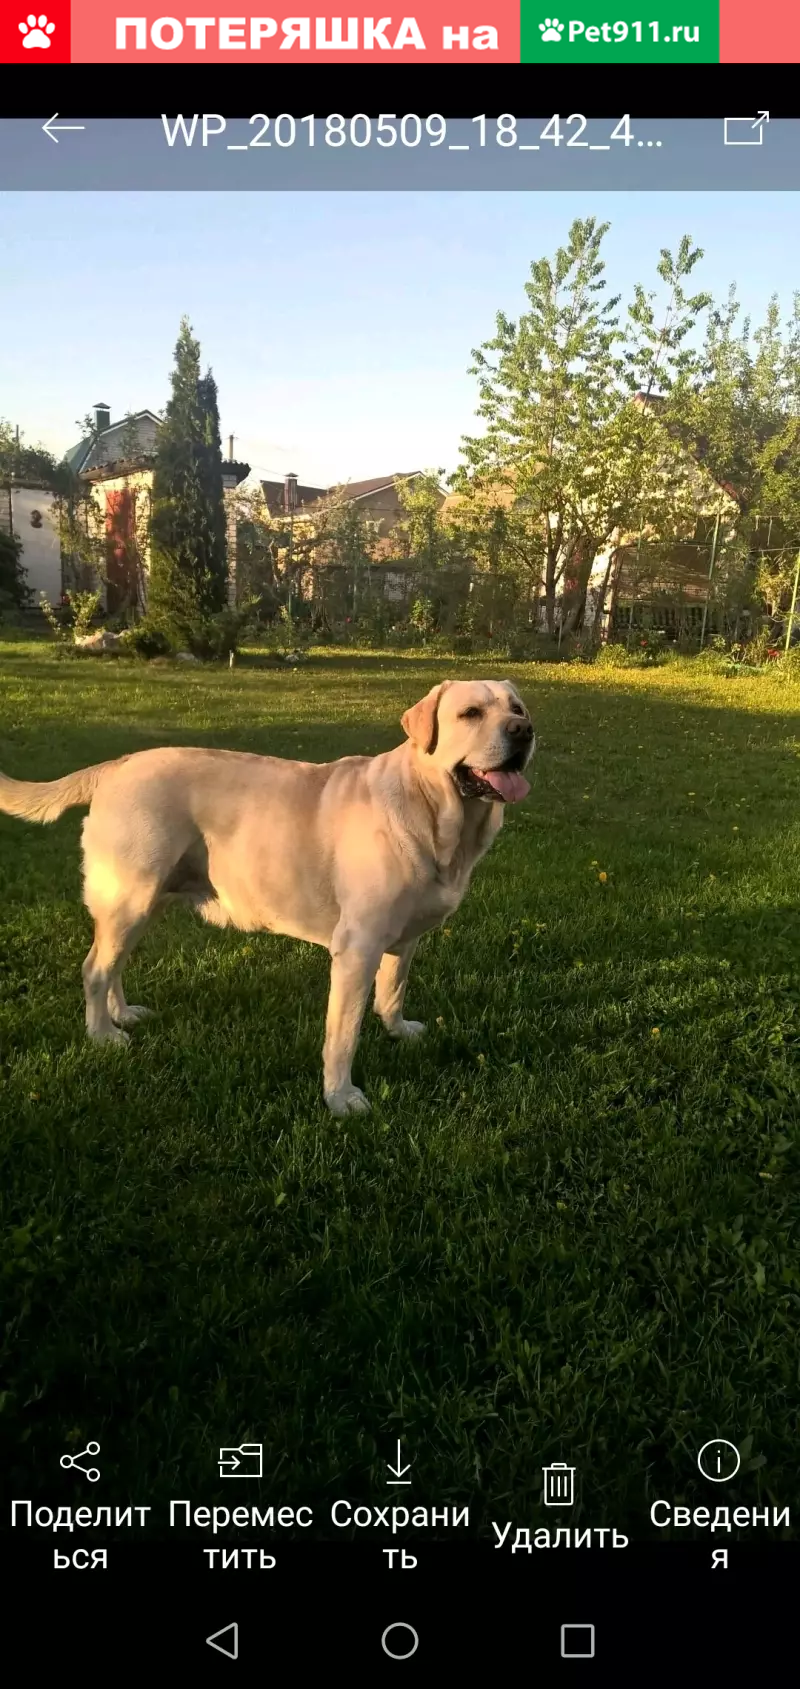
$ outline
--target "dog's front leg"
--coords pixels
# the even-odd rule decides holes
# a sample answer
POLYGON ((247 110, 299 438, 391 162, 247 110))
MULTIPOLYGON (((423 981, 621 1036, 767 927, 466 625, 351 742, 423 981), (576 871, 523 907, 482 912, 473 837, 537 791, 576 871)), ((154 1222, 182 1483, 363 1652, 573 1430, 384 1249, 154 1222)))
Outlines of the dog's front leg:
POLYGON ((375 984, 375 1010, 389 1035, 396 1038, 415 1038, 425 1032, 425 1026, 421 1022, 403 1019, 403 1009, 408 973, 419 940, 415 939, 393 952, 384 954, 379 967, 375 984))
POLYGON ((338 928, 331 943, 331 976, 323 1059, 324 1093, 326 1103, 331 1112, 339 1117, 368 1110, 369 1104, 363 1092, 352 1084, 351 1070, 366 1005, 383 949, 382 942, 374 943, 362 934, 338 928))

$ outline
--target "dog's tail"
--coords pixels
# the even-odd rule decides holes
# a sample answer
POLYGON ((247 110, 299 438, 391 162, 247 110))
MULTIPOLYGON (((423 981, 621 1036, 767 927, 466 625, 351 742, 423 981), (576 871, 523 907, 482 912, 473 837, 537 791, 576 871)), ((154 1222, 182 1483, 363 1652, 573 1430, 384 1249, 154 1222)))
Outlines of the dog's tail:
POLYGON ((34 822, 51 823, 70 807, 90 804, 101 775, 112 763, 106 762, 85 768, 67 776, 48 782, 19 781, 0 773, 0 811, 34 822))

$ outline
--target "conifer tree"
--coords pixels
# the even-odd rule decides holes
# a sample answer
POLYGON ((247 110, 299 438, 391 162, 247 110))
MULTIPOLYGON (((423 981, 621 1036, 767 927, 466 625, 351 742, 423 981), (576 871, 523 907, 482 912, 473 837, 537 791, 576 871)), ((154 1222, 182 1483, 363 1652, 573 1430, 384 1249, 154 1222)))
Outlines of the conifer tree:
POLYGON ((227 575, 224 508, 217 391, 211 372, 200 374, 200 347, 184 317, 176 346, 171 395, 159 435, 153 484, 152 532, 148 605, 149 614, 179 640, 188 643, 204 619, 225 607, 227 575))

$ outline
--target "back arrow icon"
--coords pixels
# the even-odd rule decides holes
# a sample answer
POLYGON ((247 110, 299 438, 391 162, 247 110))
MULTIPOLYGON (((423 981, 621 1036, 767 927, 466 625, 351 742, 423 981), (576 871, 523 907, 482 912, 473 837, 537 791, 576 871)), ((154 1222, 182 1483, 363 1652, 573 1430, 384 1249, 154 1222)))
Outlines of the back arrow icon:
POLYGON ((76 125, 62 124, 56 125, 55 121, 59 114, 57 112, 42 126, 43 130, 56 145, 58 141, 57 135, 54 131, 54 127, 57 128, 59 133, 63 131, 83 131, 86 126, 80 125, 76 125))
POLYGON ((207 1644, 213 1649, 237 1661, 239 1653, 239 1644, 238 1623, 232 1623, 213 1633, 205 1639, 207 1644))

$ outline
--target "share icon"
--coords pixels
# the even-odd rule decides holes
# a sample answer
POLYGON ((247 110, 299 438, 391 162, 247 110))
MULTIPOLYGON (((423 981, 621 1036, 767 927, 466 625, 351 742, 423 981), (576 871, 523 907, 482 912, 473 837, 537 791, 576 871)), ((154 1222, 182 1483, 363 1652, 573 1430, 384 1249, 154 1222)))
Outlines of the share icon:
POLYGON ((100 1453, 100 1445, 96 1442, 90 1442, 85 1449, 75 1456, 68 1454, 61 1455, 60 1463, 61 1467, 67 1469, 75 1467, 83 1473, 92 1484, 100 1479, 100 1471, 98 1467, 84 1467, 79 1464, 84 1455, 95 1456, 100 1453))

